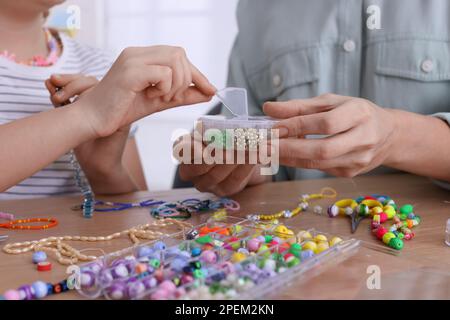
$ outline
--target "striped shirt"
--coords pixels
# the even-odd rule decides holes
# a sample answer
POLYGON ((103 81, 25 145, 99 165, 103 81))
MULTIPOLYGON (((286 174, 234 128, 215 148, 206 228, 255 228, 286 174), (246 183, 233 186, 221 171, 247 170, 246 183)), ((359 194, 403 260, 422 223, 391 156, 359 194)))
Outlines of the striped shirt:
MULTIPOLYGON (((53 74, 72 73, 80 73, 102 78, 109 69, 113 61, 110 56, 99 50, 78 43, 64 34, 60 34, 63 47, 62 55, 52 67, 36 67, 17 64, 3 57, 0 57, 0 125, 54 108, 50 101, 49 94, 43 82, 53 74)), ((74 173, 67 153, 39 172, 21 182, 17 185, 0 194, 0 200, 45 197, 45 196, 78 194, 80 192, 77 187, 73 178, 74 173)))

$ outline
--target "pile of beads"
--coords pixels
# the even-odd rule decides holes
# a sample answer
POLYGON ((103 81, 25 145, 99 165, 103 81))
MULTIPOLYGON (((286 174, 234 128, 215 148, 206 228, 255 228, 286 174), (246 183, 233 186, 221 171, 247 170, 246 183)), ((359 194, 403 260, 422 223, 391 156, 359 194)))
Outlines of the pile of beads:
POLYGON ((38 240, 6 244, 3 248, 3 252, 10 254, 20 254, 32 251, 42 251, 54 254, 59 263, 65 265, 73 264, 82 261, 91 261, 98 258, 95 256, 82 254, 80 250, 76 249, 68 244, 67 241, 76 241, 99 242, 110 241, 127 235, 133 243, 137 244, 142 240, 154 240, 168 235, 160 231, 160 229, 168 226, 175 225, 179 230, 191 229, 192 225, 177 220, 169 219, 164 220, 158 220, 148 224, 141 225, 119 232, 106 236, 68 236, 50 237, 38 240))
POLYGON ((403 240, 409 240, 413 238, 415 234, 410 230, 421 222, 421 218, 413 212, 413 206, 409 204, 403 205, 399 210, 394 200, 387 196, 376 195, 360 197, 356 199, 343 199, 338 201, 327 209, 329 217, 335 217, 340 214, 352 217, 352 231, 354 232, 358 224, 361 219, 372 216, 371 228, 373 233, 378 239, 382 240, 384 244, 396 250, 401 250, 404 245, 403 240), (381 224, 391 219, 394 223, 388 230, 381 224))
POLYGON ((167 202, 162 204, 155 208, 151 209, 151 215, 155 218, 164 218, 183 219, 187 219, 191 217, 192 213, 196 213, 210 211, 214 210, 225 209, 230 212, 234 212, 239 211, 240 207, 239 203, 231 199, 226 198, 222 198, 215 200, 208 199, 202 200, 194 198, 176 202, 167 202))
POLYGON ((326 254, 331 247, 339 246, 343 240, 334 236, 330 241, 325 234, 303 231, 295 235, 293 230, 281 224, 270 226, 264 229, 257 228, 249 220, 247 223, 230 224, 225 222, 215 222, 197 227, 186 234, 186 240, 173 244, 160 241, 139 246, 128 251, 108 264, 105 259, 89 263, 81 267, 81 285, 80 294, 96 299, 102 292, 108 299, 189 299, 234 298, 242 293, 300 265, 305 261, 316 255, 326 254))
POLYGON ((337 193, 334 189, 327 187, 321 190, 319 194, 305 194, 301 196, 300 201, 295 209, 291 210, 283 210, 273 214, 256 214, 248 215, 247 218, 252 221, 267 220, 273 220, 283 218, 291 218, 297 215, 301 212, 306 211, 309 207, 309 201, 311 200, 329 198, 336 198, 337 193))

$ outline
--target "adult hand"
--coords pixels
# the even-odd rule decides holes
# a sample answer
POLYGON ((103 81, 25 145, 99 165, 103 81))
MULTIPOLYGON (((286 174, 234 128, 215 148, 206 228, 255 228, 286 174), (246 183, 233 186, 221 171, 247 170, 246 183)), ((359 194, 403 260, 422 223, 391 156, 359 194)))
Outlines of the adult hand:
POLYGON ((264 112, 271 117, 282 119, 275 127, 280 130, 280 142, 279 146, 280 158, 280 163, 288 166, 311 169, 318 169, 336 176, 351 177, 369 171, 383 163, 389 155, 391 146, 396 134, 396 115, 392 110, 382 108, 365 99, 328 94, 313 98, 301 100, 294 100, 283 102, 268 102, 264 104, 264 112), (303 138, 307 135, 326 135, 326 137, 318 138, 303 138))

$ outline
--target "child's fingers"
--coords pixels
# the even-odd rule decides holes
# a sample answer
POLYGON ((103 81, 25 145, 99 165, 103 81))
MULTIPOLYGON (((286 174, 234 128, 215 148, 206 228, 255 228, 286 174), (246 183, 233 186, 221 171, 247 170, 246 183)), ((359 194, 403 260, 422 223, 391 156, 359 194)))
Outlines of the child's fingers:
POLYGON ((61 89, 56 92, 52 97, 55 102, 60 104, 65 102, 74 97, 82 94, 82 93, 96 85, 99 81, 94 77, 79 77, 66 85, 61 89))
POLYGON ((191 63, 190 62, 190 66, 192 77, 192 81, 193 83, 204 95, 209 96, 213 96, 217 90, 200 71, 191 63))
POLYGON ((198 88, 194 87, 189 87, 188 89, 183 92, 181 100, 177 100, 175 101, 173 100, 168 103, 163 102, 159 104, 157 112, 158 111, 160 111, 179 106, 186 105, 196 104, 198 103, 207 102, 211 100, 212 96, 206 95, 201 92, 198 88))
POLYGON ((54 95, 56 92, 56 87, 51 83, 50 79, 46 79, 48 80, 45 80, 45 85, 50 94, 50 96, 54 95))
POLYGON ((52 84, 56 87, 62 87, 75 80, 79 78, 84 77, 84 75, 77 73, 79 74, 52 74, 50 78, 49 79, 52 84))

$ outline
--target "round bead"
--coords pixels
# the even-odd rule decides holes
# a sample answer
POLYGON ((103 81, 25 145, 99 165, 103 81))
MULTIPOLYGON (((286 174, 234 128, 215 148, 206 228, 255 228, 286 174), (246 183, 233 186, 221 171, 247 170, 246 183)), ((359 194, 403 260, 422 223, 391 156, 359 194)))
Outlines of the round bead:
POLYGON ((378 207, 374 207, 371 209, 371 213, 374 214, 372 215, 379 214, 384 211, 383 210, 382 208, 377 206, 378 207))
POLYGON ((158 288, 161 288, 169 292, 174 292, 176 290, 176 286, 175 285, 172 281, 168 280, 165 280, 160 284, 158 288))
POLYGON ((301 261, 303 261, 313 256, 314 256, 314 252, 311 250, 303 250, 300 255, 301 261))
POLYGON ((315 242, 311 241, 308 241, 304 243, 302 247, 303 250, 310 250, 314 252, 315 252, 317 248, 317 244, 315 242))
POLYGON ((413 206, 410 204, 405 204, 407 205, 403 205, 400 209, 400 213, 405 214, 409 214, 413 212, 413 206))
POLYGON ((275 271, 276 269, 276 261, 272 259, 267 259, 264 263, 264 265, 263 270, 268 271, 275 271))
POLYGON ((201 249, 200 247, 196 247, 192 249, 191 252, 192 257, 196 257, 200 255, 201 253, 201 249))
POLYGON ((305 241, 305 240, 312 239, 312 236, 310 232, 306 231, 300 231, 297 235, 299 243, 300 242, 305 241))
POLYGON ((234 252, 231 257, 231 261, 234 263, 238 263, 246 259, 247 256, 244 254, 240 252, 234 252))
POLYGON ((387 231, 384 227, 378 227, 380 228, 376 229, 376 236, 378 239, 382 239, 382 238, 384 235, 385 233, 386 235, 387 231))
POLYGON ((324 242, 328 241, 327 237, 326 236, 322 234, 319 234, 314 237, 314 241, 316 241, 316 243, 323 241, 326 241, 324 242))
POLYGON ((82 288, 90 288, 94 286, 95 282, 95 275, 92 271, 88 270, 86 270, 82 272, 80 276, 80 283, 82 288))
POLYGON ((202 252, 200 258, 203 262, 211 264, 216 263, 217 259, 217 256, 215 252, 211 250, 207 250, 202 252))
POLYGON ((317 244, 317 249, 316 247, 315 253, 318 254, 328 249, 329 249, 329 245, 328 242, 323 241, 317 244))
POLYGON ((166 248, 166 247, 165 243, 161 241, 157 241, 153 246, 153 249, 156 250, 165 250, 166 248))
POLYGON ((6 300, 20 300, 20 295, 19 291, 15 290, 7 290, 3 295, 6 300))
POLYGON ((383 223, 388 220, 388 216, 385 212, 381 212, 380 214, 379 212, 380 219, 380 223, 383 223))
POLYGON ((261 242, 256 238, 252 238, 254 239, 250 239, 247 243, 247 249, 252 252, 254 252, 258 251, 259 247, 261 244, 261 242))
POLYGON ((341 238, 337 237, 333 237, 330 241, 330 246, 334 246, 343 241, 341 238))
POLYGON ((392 232, 387 232, 383 235, 382 240, 386 245, 388 245, 390 240, 396 237, 395 236, 392 232))
POLYGON ((339 213, 339 207, 335 205, 333 205, 328 208, 327 212, 329 216, 330 217, 332 218, 337 216, 339 213))
POLYGON ((401 250, 403 247, 403 241, 399 238, 395 237, 397 238, 391 238, 388 244, 388 246, 396 250, 401 250))
POLYGON ((300 262, 300 260, 296 257, 295 257, 292 259, 287 263, 289 268, 293 267, 299 264, 300 262))
POLYGON ((148 246, 141 246, 140 248, 139 246, 137 253, 137 257, 140 258, 145 257, 150 255, 154 252, 153 249, 148 246))
POLYGON ((39 262, 43 262, 47 260, 47 256, 45 252, 43 251, 35 251, 32 256, 32 260, 34 264, 38 264, 39 262))
POLYGON ((390 205, 388 205, 384 207, 383 210, 386 214, 388 219, 392 219, 396 214, 396 211, 394 207, 390 205))
POLYGON ((358 214, 362 216, 367 216, 369 213, 369 208, 368 206, 364 204, 360 204, 357 209, 358 214))
POLYGON ((116 281, 110 286, 106 288, 106 292, 108 297, 113 300, 119 300, 124 299, 126 298, 127 288, 125 283, 116 281))

